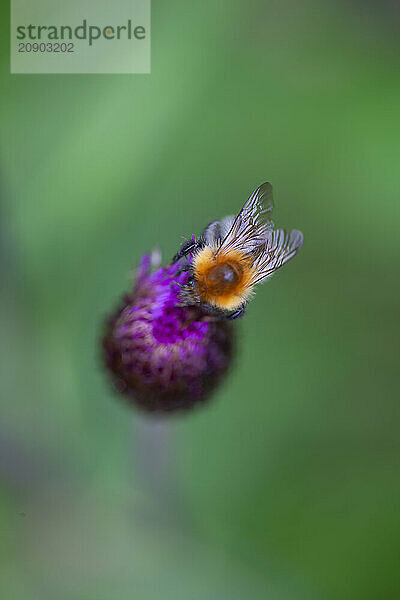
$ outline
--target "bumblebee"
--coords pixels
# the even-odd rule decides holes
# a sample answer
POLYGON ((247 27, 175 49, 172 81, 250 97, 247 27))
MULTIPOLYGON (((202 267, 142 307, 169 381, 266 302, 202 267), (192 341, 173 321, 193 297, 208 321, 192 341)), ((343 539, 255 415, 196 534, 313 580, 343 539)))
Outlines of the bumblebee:
POLYGON ((296 255, 303 243, 303 233, 298 230, 275 229, 271 217, 273 209, 272 185, 266 181, 254 191, 236 216, 229 216, 209 224, 198 239, 194 236, 185 241, 172 260, 171 265, 181 261, 182 265, 178 272, 189 271, 185 285, 180 285, 179 298, 181 305, 197 305, 201 310, 217 319, 235 319, 242 316, 249 301, 254 293, 254 286, 270 277, 274 272, 296 255))

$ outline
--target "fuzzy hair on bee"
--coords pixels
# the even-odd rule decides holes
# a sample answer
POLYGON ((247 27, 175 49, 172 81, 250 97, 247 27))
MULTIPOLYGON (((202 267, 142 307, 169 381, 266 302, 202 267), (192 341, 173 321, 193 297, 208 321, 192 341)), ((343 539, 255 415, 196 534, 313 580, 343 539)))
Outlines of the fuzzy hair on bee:
POLYGON ((182 262, 181 271, 188 271, 189 275, 185 285, 181 286, 179 298, 182 305, 197 305, 206 313, 217 319, 234 319, 243 315, 246 307, 254 293, 255 285, 267 279, 277 270, 297 254, 303 243, 303 233, 298 230, 275 229, 271 217, 273 210, 272 184, 265 182, 254 191, 236 216, 228 216, 219 221, 214 221, 207 226, 199 238, 193 237, 184 242, 170 263, 182 262))

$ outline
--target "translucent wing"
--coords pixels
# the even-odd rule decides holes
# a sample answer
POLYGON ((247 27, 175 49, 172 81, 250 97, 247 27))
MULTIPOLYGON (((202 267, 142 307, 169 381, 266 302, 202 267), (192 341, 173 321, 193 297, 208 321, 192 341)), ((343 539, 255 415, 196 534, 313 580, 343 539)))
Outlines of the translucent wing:
POLYGON ((236 217, 231 215, 224 218, 220 221, 215 221, 209 224, 205 229, 202 234, 202 236, 208 245, 219 245, 226 236, 231 228, 236 217))
POLYGON ((283 265, 296 255, 303 243, 303 235, 301 231, 297 230, 286 230, 279 229, 268 232, 266 239, 262 245, 258 246, 253 253, 254 259, 252 266, 254 273, 249 284, 254 285, 272 274, 283 265))
POLYGON ((272 228, 273 224, 269 217, 273 210, 272 185, 268 181, 257 188, 251 195, 235 219, 227 234, 223 239, 217 253, 223 250, 237 250, 249 253, 265 242, 267 234, 272 228))

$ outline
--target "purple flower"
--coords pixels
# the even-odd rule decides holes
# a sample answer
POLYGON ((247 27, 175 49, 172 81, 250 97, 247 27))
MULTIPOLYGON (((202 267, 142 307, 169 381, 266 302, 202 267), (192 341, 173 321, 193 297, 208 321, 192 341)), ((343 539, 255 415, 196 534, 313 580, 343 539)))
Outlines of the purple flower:
POLYGON ((122 305, 108 320, 103 343, 106 364, 111 373, 116 388, 131 401, 150 411, 171 411, 190 407, 197 403, 205 401, 229 366, 232 356, 232 323, 224 321, 215 321, 193 306, 179 306, 179 284, 184 285, 188 276, 187 272, 177 274, 180 266, 176 264, 151 272, 151 255, 144 255, 137 270, 135 283, 132 293, 125 296, 122 305))

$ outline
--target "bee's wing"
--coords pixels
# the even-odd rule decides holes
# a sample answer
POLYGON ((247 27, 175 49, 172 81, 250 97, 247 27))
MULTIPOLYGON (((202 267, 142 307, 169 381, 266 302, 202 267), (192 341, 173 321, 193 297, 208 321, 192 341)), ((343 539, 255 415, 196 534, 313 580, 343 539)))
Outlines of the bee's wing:
POLYGON ((249 284, 254 285, 272 274, 283 265, 296 255, 303 243, 303 235, 301 231, 297 230, 286 230, 279 229, 268 232, 266 239, 263 244, 257 247, 253 254, 255 257, 252 266, 254 273, 249 284))
POLYGON ((229 230, 223 239, 217 253, 221 250, 238 250, 246 252, 250 252, 265 241, 267 233, 273 226, 272 222, 269 218, 273 210, 272 187, 270 183, 266 182, 260 186, 254 191, 246 202, 241 210, 234 220, 229 230))
POLYGON ((233 223, 235 219, 235 216, 231 215, 224 218, 220 221, 215 221, 210 223, 205 229, 202 234, 202 235, 207 245, 217 245, 221 244, 221 240, 223 240, 231 228, 233 223))

